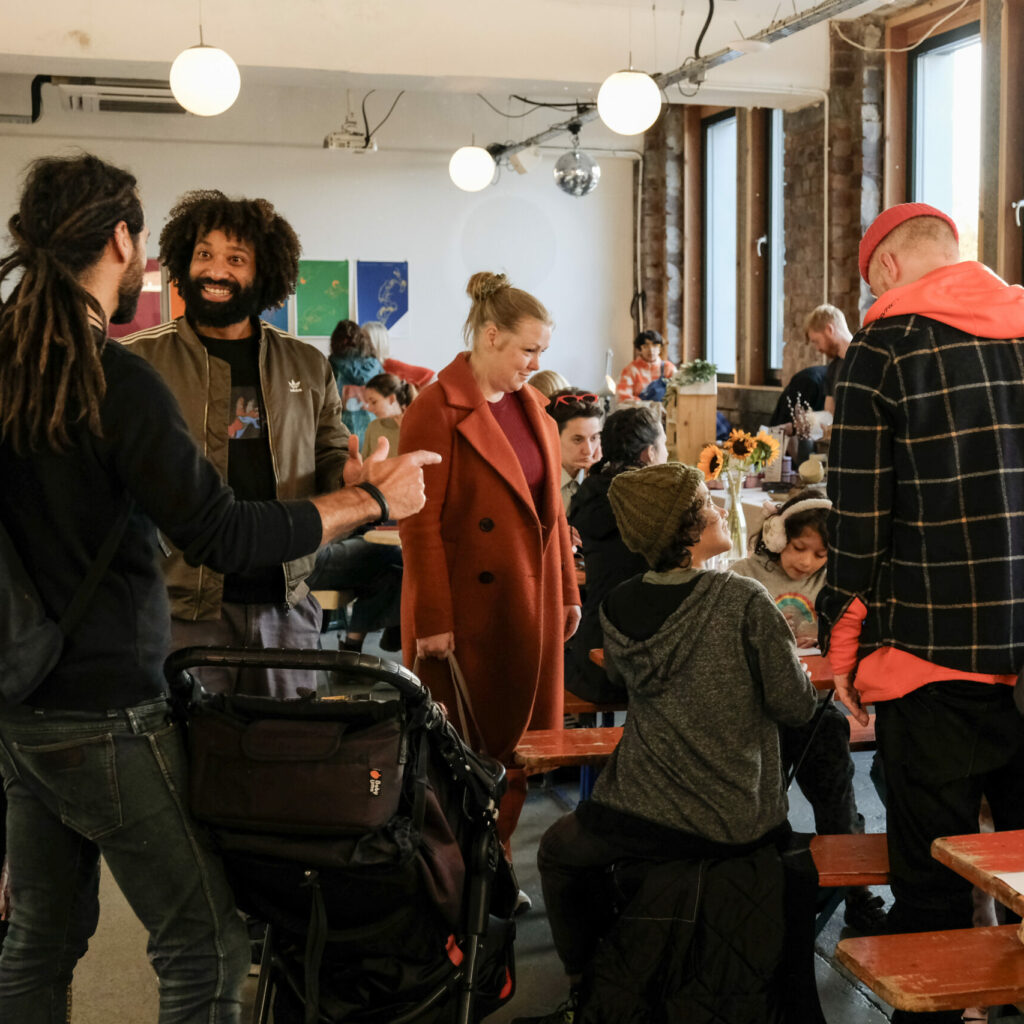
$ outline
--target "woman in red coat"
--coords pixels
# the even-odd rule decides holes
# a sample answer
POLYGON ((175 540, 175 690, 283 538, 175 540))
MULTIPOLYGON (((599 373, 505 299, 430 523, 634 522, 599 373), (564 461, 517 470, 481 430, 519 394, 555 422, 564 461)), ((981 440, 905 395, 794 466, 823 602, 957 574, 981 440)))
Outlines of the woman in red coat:
MULTIPOLYGON (((406 664, 420 658, 418 673, 434 697, 447 705, 454 724, 460 725, 447 657, 453 652, 465 677, 475 725, 467 724, 469 744, 510 766, 515 745, 528 728, 561 728, 563 709, 563 646, 579 624, 580 603, 568 530, 560 496, 560 449, 555 422, 545 413, 545 399, 526 384, 551 340, 550 317, 542 304, 501 276, 484 272, 472 276, 466 289, 473 302, 464 330, 471 351, 458 355, 410 406, 402 422, 401 451, 424 448, 441 453, 441 464, 423 468, 427 498, 424 510, 400 524, 405 565, 402 602, 402 631, 406 664)), ((527 789, 522 770, 510 770, 508 793, 501 806, 499 833, 507 841, 517 821, 527 789)))

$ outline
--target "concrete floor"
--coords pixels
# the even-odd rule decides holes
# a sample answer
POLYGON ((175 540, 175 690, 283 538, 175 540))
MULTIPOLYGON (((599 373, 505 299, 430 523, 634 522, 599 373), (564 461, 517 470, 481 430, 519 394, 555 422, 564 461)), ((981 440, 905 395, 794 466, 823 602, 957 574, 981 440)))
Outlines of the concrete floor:
MULTIPOLYGON (((506 1024, 517 1016, 541 1014, 553 1009, 565 998, 567 986, 551 941, 535 861, 537 845, 546 827, 575 805, 577 790, 572 774, 553 787, 535 778, 515 837, 513 851, 520 883, 533 900, 533 908, 519 919, 516 947, 517 993, 507 1005, 487 1019, 494 1024, 506 1024)), ((75 975, 74 1024, 148 1024, 156 1019, 156 982, 145 956, 145 934, 105 871, 101 897, 101 925, 75 975)), ((885 1024, 892 1010, 835 964, 832 957, 837 940, 845 935, 841 907, 817 939, 816 973, 821 1000, 828 1024, 885 1024)), ((864 816, 868 833, 885 831, 884 811, 868 777, 871 753, 855 753, 855 784, 859 809, 864 816)), ((810 809, 795 786, 790 795, 792 825, 799 831, 814 831, 810 809)), ((378 648, 379 634, 371 634, 365 647, 366 653, 394 658, 378 648)), ((252 1001, 256 979, 250 979, 243 1022, 250 1019, 252 1001)), ((890 903, 887 887, 875 890, 890 903)), ((327 647, 336 641, 337 634, 327 634, 327 647)))

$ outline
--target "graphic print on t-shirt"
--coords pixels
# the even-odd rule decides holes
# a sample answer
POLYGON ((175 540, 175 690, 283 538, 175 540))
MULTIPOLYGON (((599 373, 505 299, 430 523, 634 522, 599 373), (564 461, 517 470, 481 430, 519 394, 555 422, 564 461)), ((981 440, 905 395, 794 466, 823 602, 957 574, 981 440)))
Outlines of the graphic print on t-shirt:
POLYGON ((806 596, 798 591, 781 593, 775 599, 775 603, 786 619, 798 641, 803 637, 817 639, 817 621, 813 601, 809 600, 806 596))
POLYGON ((262 433, 262 414, 259 404, 258 389, 254 386, 232 387, 231 398, 231 407, 234 412, 233 419, 228 428, 229 440, 249 439, 260 437, 262 433))

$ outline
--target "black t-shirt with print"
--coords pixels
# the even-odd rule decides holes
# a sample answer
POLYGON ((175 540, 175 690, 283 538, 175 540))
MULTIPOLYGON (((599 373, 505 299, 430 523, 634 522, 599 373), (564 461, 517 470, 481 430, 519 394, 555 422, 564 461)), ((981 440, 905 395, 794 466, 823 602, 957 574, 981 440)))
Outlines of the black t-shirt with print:
MULTIPOLYGON (((254 333, 245 338, 228 340, 207 337, 196 331, 211 357, 229 364, 231 378, 230 421, 223 425, 228 435, 228 483, 238 498, 246 500, 271 500, 277 497, 276 484, 265 419, 259 373, 259 325, 254 323, 254 333)), ((283 569, 278 565, 225 575, 223 600, 235 603, 278 603, 284 601, 285 594, 283 569)))

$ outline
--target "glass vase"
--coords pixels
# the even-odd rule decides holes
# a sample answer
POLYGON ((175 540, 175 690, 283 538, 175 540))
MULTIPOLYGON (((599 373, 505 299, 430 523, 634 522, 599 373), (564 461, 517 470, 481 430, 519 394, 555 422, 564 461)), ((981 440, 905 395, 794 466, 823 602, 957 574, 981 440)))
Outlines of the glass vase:
POLYGON ((738 468, 732 468, 724 471, 725 483, 726 520, 728 533, 731 541, 731 548, 725 557, 729 563, 746 557, 747 537, 745 518, 742 506, 741 492, 746 470, 738 468))

